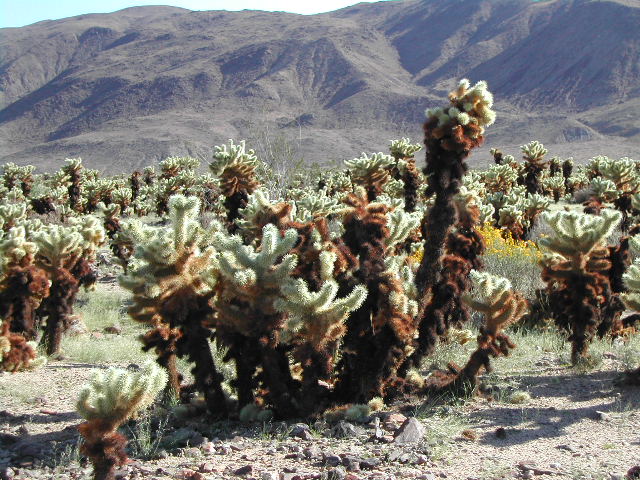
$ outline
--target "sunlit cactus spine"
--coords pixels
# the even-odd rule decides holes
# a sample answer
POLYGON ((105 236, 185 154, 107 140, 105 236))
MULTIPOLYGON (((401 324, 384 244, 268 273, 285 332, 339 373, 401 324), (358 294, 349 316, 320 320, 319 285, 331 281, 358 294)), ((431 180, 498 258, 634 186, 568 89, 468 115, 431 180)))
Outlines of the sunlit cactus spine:
POLYGON ((180 379, 176 367, 176 356, 186 358, 192 363, 196 389, 204 394, 209 412, 219 414, 226 414, 226 398, 221 386, 222 376, 217 372, 210 349, 211 332, 208 326, 212 320, 213 311, 209 303, 214 295, 215 277, 210 274, 212 258, 215 252, 203 244, 206 234, 197 219, 201 205, 197 198, 175 195, 169 201, 169 225, 165 227, 147 228, 139 233, 134 265, 127 274, 120 277, 120 284, 133 293, 133 303, 128 312, 133 319, 153 327, 142 339, 144 350, 155 349, 158 363, 167 369, 169 376, 169 386, 175 395, 180 392, 180 379))
POLYGON ((602 311, 603 306, 610 302, 612 293, 607 273, 611 265, 605 241, 620 221, 622 215, 618 212, 604 210, 600 216, 568 212, 544 213, 543 218, 552 230, 552 235, 539 239, 539 244, 546 252, 541 262, 543 266, 542 278, 546 282, 549 293, 550 308, 557 326, 570 333, 569 339, 572 343, 572 362, 577 363, 587 356, 589 343, 597 333, 603 334, 603 327, 608 320, 602 311))
POLYGON ((90 382, 83 387, 76 404, 77 411, 86 421, 77 427, 84 439, 79 451, 89 458, 94 468, 94 480, 115 480, 115 468, 125 464, 128 458, 125 449, 127 442, 126 437, 116 431, 124 422, 152 404, 157 395, 164 387, 167 381, 165 371, 149 362, 140 370, 136 372, 114 368, 96 372, 90 382))

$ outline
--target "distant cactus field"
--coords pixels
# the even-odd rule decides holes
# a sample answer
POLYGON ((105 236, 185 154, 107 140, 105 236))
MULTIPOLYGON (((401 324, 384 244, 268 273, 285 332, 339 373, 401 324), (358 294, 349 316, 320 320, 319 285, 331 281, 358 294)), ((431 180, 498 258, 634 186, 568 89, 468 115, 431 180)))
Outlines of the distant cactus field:
MULTIPOLYGON (((526 354, 529 367, 549 361, 547 343, 569 346, 562 374, 579 379, 590 390, 589 378, 581 376, 613 358, 606 349, 622 348, 629 356, 623 368, 598 370, 597 390, 605 382, 632 398, 626 411, 628 425, 639 425, 640 346, 640 160, 595 156, 584 166, 552 155, 536 140, 522 146, 518 157, 492 148, 490 168, 470 170, 465 160, 490 134, 496 115, 487 83, 462 80, 440 108, 427 109, 423 144, 404 138, 390 142, 389 152, 365 153, 336 169, 300 168, 286 178, 277 177, 243 140, 216 146, 208 166, 193 158, 172 157, 128 175, 105 176, 84 166, 81 159, 67 159, 55 173, 38 173, 34 167, 8 163, 2 167, 0 217, 0 371, 0 385, 21 374, 22 381, 74 358, 71 347, 105 340, 89 332, 88 304, 110 300, 119 324, 104 330, 131 353, 151 360, 143 367, 132 365, 97 374, 78 396, 77 410, 86 421, 79 426, 83 440, 75 455, 90 459, 96 479, 135 478, 121 475, 129 457, 143 459, 160 449, 163 414, 176 423, 261 425, 264 430, 290 421, 297 439, 312 440, 311 424, 335 425, 347 437, 354 424, 373 425, 371 441, 386 448, 388 443, 421 443, 425 434, 408 419, 392 429, 391 410, 397 415, 477 401, 499 402, 503 393, 491 385, 508 358, 526 354), (140 439, 144 421, 155 423, 145 445, 140 439), (421 438, 406 441, 410 428, 421 438)), ((637 429, 615 471, 632 479, 640 457, 637 429)), ((324 458, 315 478, 345 478, 324 458)), ((181 478, 226 478, 246 475, 233 469, 209 477, 195 471, 181 478)), ((115 354, 93 363, 124 367, 131 362, 115 354)), ((534 402, 528 392, 510 391, 511 404, 534 402)), ((7 456, 2 475, 24 468, 7 456)), ((521 478, 549 474, 520 466, 521 478)), ((465 441, 476 442, 472 429, 463 429, 465 441)), ((351 473, 349 478, 393 478, 351 473)), ((364 459, 353 472, 370 469, 364 459)), ((93 315, 107 315, 107 307, 98 307, 93 315)), ((555 466, 551 474, 570 474, 555 466)))

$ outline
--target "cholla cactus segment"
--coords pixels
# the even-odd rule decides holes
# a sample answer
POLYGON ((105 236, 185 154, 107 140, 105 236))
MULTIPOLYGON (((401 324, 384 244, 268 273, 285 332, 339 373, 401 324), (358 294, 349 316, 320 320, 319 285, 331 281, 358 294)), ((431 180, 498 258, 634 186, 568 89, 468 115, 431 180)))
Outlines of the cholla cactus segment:
POLYGON ((521 151, 525 160, 534 163, 539 163, 548 151, 543 144, 537 141, 533 141, 520 147, 521 151))
POLYGON ((403 242, 410 234, 414 230, 419 227, 421 220, 421 215, 418 213, 407 213, 401 209, 397 209, 387 215, 387 225, 389 229, 389 235, 385 240, 387 247, 391 248, 398 244, 403 242))
POLYGON ((413 157, 415 153, 422 149, 422 145, 418 143, 414 144, 411 143, 409 138, 403 138, 400 140, 391 140, 390 148, 390 152, 392 156, 396 159, 400 159, 413 157))
POLYGON ((477 134, 479 136, 484 133, 484 128, 494 123, 496 116, 495 112, 491 108, 493 105, 493 95, 488 91, 486 82, 483 81, 477 82, 472 88, 468 79, 464 79, 459 82, 458 88, 449 95, 449 100, 453 103, 453 107, 445 108, 428 109, 426 112, 427 119, 437 119, 437 126, 441 127, 457 125, 464 126, 471 124, 479 126, 477 134))
POLYGON ((338 285, 336 281, 332 279, 325 280, 317 292, 310 291, 306 282, 301 279, 291 279, 282 285, 281 290, 283 297, 274 301, 274 307, 279 311, 289 313, 285 331, 290 336, 294 335, 302 341, 307 342, 317 351, 324 349, 328 343, 339 339, 345 332, 344 322, 350 313, 360 307, 367 295, 367 289, 362 285, 358 285, 345 297, 337 299, 338 285))
POLYGON ((543 218, 553 231, 553 235, 539 239, 539 245, 545 249, 563 256, 567 259, 573 258, 577 255, 586 256, 595 248, 602 245, 614 230, 621 220, 620 212, 605 209, 600 216, 596 216, 574 212, 564 212, 544 213, 543 218))
POLYGON ((38 257, 45 268, 47 267, 55 269, 62 268, 73 265, 83 252, 83 247, 85 240, 82 234, 77 229, 59 225, 48 225, 34 234, 33 239, 38 248, 38 257))
POLYGON ((526 301, 519 298, 513 293, 511 284, 508 279, 485 272, 481 272, 473 270, 469 273, 472 285, 471 293, 463 297, 463 300, 474 309, 487 315, 486 322, 486 328, 490 331, 497 331, 518 320, 524 314, 526 307, 526 301))
POLYGON ((360 157, 350 160, 345 160, 345 165, 352 171, 355 178, 363 178, 368 176, 372 173, 381 169, 387 168, 393 164, 393 158, 389 155, 380 152, 376 153, 373 153, 370 158, 365 152, 360 157))
POLYGON ((502 164, 498 165, 491 165, 484 175, 484 181, 490 191, 495 192, 508 192, 516 183, 518 179, 518 172, 508 164, 502 164))
POLYGON ((83 215, 83 216, 69 219, 70 227, 75 227, 76 231, 82 236, 83 240, 82 249, 83 247, 84 254, 94 254, 98 247, 104 244, 106 240, 106 233, 102 224, 98 218, 92 215, 83 215))
POLYGON ((231 138, 228 145, 214 146, 215 151, 213 156, 215 160, 210 163, 210 168, 214 174, 219 175, 227 168, 233 165, 243 164, 249 167, 253 170, 258 164, 258 160, 253 149, 246 150, 245 140, 240 141, 237 145, 231 138))
POLYGON ((589 185, 592 192, 595 197, 599 200, 603 202, 610 202, 618 198, 621 192, 618 190, 616 185, 613 181, 599 177, 595 177, 597 178, 592 179, 589 185))
POLYGON ((0 206, 0 229, 7 231, 11 228, 20 224, 26 219, 26 203, 6 203, 0 206))
POLYGON ((0 240, 0 262, 2 262, 2 270, 5 270, 6 265, 17 264, 26 256, 34 256, 38 249, 36 243, 27 240, 25 228, 22 226, 18 226, 10 229, 6 236, 0 240))
POLYGON ((494 205, 489 204, 483 204, 479 206, 480 212, 479 224, 484 225, 488 223, 493 222, 495 211, 494 205))
POLYGON ((624 157, 618 160, 609 159, 600 163, 599 168, 601 176, 606 179, 610 180, 615 184, 617 189, 623 192, 635 192, 638 188, 640 180, 636 171, 636 164, 632 159, 624 157))
POLYGON ((525 198, 522 204, 526 215, 528 219, 533 219, 539 214, 547 210, 550 204, 550 200, 547 198, 539 194, 532 194, 525 198))
POLYGON ((294 229, 288 229, 282 237, 276 226, 268 223, 263 229, 261 243, 259 248, 243 245, 241 238, 237 236, 229 236, 220 232, 214 235, 213 244, 220 253, 217 259, 221 275, 241 288, 250 288, 258 283, 273 286, 278 286, 287 278, 297 263, 297 257, 291 254, 287 255, 296 243, 298 236, 294 229))
POLYGON ((336 198, 327 195, 326 189, 322 189, 317 192, 312 192, 308 191, 304 193, 295 201, 296 211, 294 218, 299 221, 308 221, 317 217, 324 217, 340 211, 342 206, 336 198))
POLYGON ((105 372, 101 371, 96 372, 90 382, 81 391, 76 406, 78 413, 87 420, 104 420, 113 426, 113 430, 137 412, 149 406, 166 384, 167 378, 165 371, 153 363, 149 362, 141 370, 134 372, 112 367, 105 372))
POLYGON ((166 178, 173 176, 186 171, 193 173, 200 167, 200 160, 190 157, 169 157, 160 162, 159 166, 163 177, 166 178))
MULTIPOLYGON (((623 276, 624 283, 629 292, 620 294, 621 298, 626 307, 635 311, 640 312, 640 264, 637 260, 634 264, 630 266, 627 272, 623 276)), ((634 247, 640 246, 640 242, 636 241, 636 245, 634 247)), ((638 240, 635 236, 634 239, 638 240)))

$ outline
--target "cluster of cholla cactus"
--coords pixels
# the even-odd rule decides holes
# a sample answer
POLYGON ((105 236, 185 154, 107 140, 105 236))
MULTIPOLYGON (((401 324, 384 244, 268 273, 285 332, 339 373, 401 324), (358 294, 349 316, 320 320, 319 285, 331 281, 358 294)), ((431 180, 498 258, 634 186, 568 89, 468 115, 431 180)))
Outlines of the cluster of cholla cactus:
MULTIPOLYGON (((129 315, 149 328, 141 338, 144 350, 152 350, 167 375, 167 393, 183 399, 196 390, 211 414, 257 418, 315 416, 334 406, 366 402, 379 396, 387 402, 405 395, 475 389, 480 373, 490 369, 490 358, 508 354, 514 345, 504 331, 524 315, 529 303, 504 280, 484 271, 485 242, 482 233, 489 225, 513 241, 533 239, 544 249, 543 276, 548 288, 537 293, 548 304, 546 312, 571 338, 574 362, 585 356, 592 337, 627 333, 636 319, 622 314, 629 294, 630 235, 608 244, 606 240, 624 215, 629 235, 640 231, 640 202, 635 161, 595 158, 587 167, 574 167, 572 159, 545 159, 546 147, 535 141, 521 147, 524 162, 493 148, 494 164, 484 171, 468 171, 466 157, 484 141, 485 129, 494 122, 493 99, 484 81, 473 85, 464 79, 451 94, 447 107, 427 110, 424 124, 426 165, 420 172, 414 155, 423 147, 406 139, 392 141, 388 153, 365 154, 344 162, 344 169, 292 176, 286 191, 270 192, 264 166, 244 141, 215 147, 208 174, 199 173, 200 160, 174 156, 132 175, 103 178, 74 159, 52 175, 38 177, 32 169, 5 168, 4 194, 9 201, 0 207, 0 250, 3 254, 0 315, 12 331, 30 341, 44 324, 44 341, 50 354, 58 351, 62 334, 72 319, 72 304, 79 287, 95 280, 91 267, 102 244, 125 270, 119 283, 133 294, 129 315), (477 347, 466 364, 424 379, 417 371, 451 330, 469 325, 473 311, 484 316, 477 347), (585 201, 590 213, 548 213, 551 203, 585 201), (192 367, 193 385, 186 385, 176 366, 180 358, 192 367), (536 227, 544 218, 552 234, 537 240, 536 227), (43 226, 43 220, 59 218, 61 225, 43 226), (213 355, 214 348, 224 352, 222 360, 213 355)), ((111 466, 121 458, 112 451, 111 466)))
POLYGON ((127 442, 126 437, 118 432, 118 428, 126 421, 150 405, 166 384, 166 373, 151 362, 136 372, 114 368, 96 372, 90 382, 81 390, 76 406, 78 412, 86 421, 77 426, 84 440, 79 451, 89 458, 94 468, 94 480, 115 480, 115 467, 124 465, 128 458, 125 449, 127 442))
POLYGON ((539 239, 539 244, 545 252, 542 262, 544 268, 542 276, 548 286, 550 309, 557 325, 569 333, 569 339, 572 344, 572 362, 576 363, 588 355, 588 345, 597 333, 602 336, 611 329, 615 317, 611 311, 613 296, 608 273, 611 268, 607 240, 620 221, 622 215, 618 212, 606 210, 599 216, 570 212, 546 213, 543 218, 552 230, 552 235, 539 239))
MULTIPOLYGON (((26 342, 39 340, 45 345, 47 354, 59 353, 62 336, 74 320, 73 306, 78 289, 82 286, 89 287, 95 280, 94 266, 97 250, 104 242, 104 230, 94 216, 78 216, 70 218, 65 224, 45 226, 35 211, 28 208, 29 203, 16 203, 6 203, 0 206, 0 317, 3 321, 3 332, 10 332, 12 343, 17 345, 20 337, 26 342)), ((25 347, 21 350, 27 355, 33 354, 33 347, 25 347)))

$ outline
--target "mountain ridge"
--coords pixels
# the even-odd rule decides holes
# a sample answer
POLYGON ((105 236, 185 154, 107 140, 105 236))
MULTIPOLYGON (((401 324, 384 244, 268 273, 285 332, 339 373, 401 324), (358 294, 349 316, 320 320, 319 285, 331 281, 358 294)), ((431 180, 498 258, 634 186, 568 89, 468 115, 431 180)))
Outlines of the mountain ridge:
POLYGON ((486 150, 491 146, 512 148, 536 138, 549 146, 551 153, 582 158, 597 154, 640 155, 640 0, 554 0, 534 3, 527 0, 402 0, 356 5, 332 12, 309 16, 278 12, 191 11, 173 6, 134 7, 108 14, 90 14, 0 31, 0 160, 53 168, 64 157, 82 156, 89 165, 111 172, 122 171, 172 155, 193 155, 208 161, 214 146, 232 138, 246 138, 264 155, 275 157, 272 144, 279 144, 291 161, 299 158, 322 163, 356 156, 361 151, 385 150, 388 140, 405 134, 419 139, 425 108, 440 105, 458 78, 486 79, 497 100, 498 122, 488 131, 487 144, 474 161, 488 161, 486 150))

